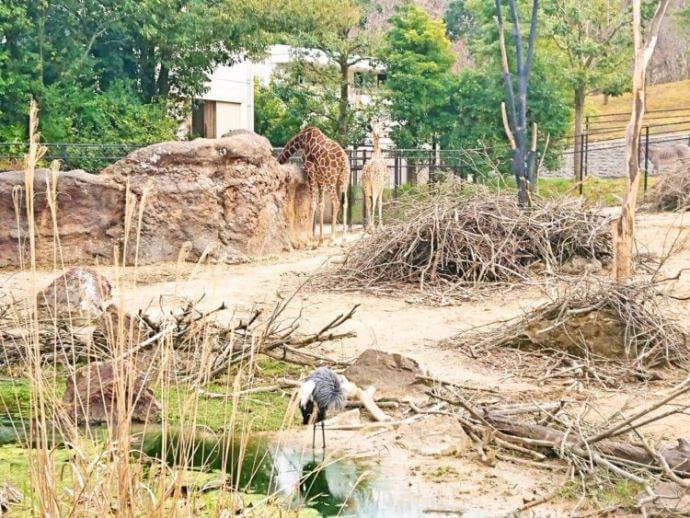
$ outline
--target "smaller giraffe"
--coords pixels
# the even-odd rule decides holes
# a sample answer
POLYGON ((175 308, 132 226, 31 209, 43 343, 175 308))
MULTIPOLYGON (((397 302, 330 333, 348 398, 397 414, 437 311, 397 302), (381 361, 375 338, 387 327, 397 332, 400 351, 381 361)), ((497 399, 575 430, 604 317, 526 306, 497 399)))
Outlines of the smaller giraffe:
POLYGON ((375 215, 376 209, 378 206, 379 225, 383 224, 382 212, 383 192, 387 184, 389 176, 388 168, 381 152, 380 144, 380 140, 382 129, 379 122, 372 122, 372 135, 373 151, 370 160, 363 166, 362 173, 361 183, 364 196, 365 209, 368 225, 368 229, 372 229, 375 225, 375 215))
POLYGON ((321 130, 313 126, 307 126, 289 140, 278 158, 279 163, 285 163, 295 153, 299 150, 303 151, 304 166, 312 196, 312 214, 317 203, 313 196, 318 195, 320 231, 318 239, 323 240, 324 194, 324 190, 328 195, 332 206, 331 229, 332 238, 335 236, 340 202, 340 194, 344 195, 343 235, 346 233, 347 224, 348 197, 347 192, 350 180, 350 166, 348 156, 339 144, 325 135, 321 130))

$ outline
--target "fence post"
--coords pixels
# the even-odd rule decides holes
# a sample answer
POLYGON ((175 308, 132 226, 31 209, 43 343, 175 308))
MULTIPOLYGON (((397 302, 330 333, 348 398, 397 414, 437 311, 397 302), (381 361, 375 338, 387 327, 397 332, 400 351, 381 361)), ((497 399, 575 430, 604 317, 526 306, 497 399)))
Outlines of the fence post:
POLYGON ((398 198, 398 190, 400 179, 400 162, 399 153, 397 149, 394 152, 394 190, 393 194, 394 198, 398 198))
POLYGON ((579 194, 583 196, 583 191, 584 173, 583 169, 584 163, 584 155, 583 151, 584 145, 584 134, 579 135, 579 146, 575 146, 580 149, 578 160, 579 158, 579 194))
POLYGON ((589 139, 589 116, 590 115, 586 116, 585 129, 585 138, 584 161, 584 177, 588 176, 588 161, 589 139))
POLYGON ((648 124, 645 128, 645 156, 644 179, 644 183, 643 192, 646 194, 648 186, 648 175, 649 153, 649 139, 650 133, 648 124))
MULTIPOLYGON (((369 223, 367 219, 365 196, 366 196, 363 189, 360 189, 362 196, 362 224, 365 229, 369 223)), ((362 151, 362 170, 366 162, 367 149, 363 148, 362 151)), ((373 215, 373 209, 372 212, 373 215)))
POLYGON ((348 198, 347 216, 348 224, 352 228, 352 207, 354 200, 354 187, 357 183, 356 153, 356 148, 348 150, 350 165, 351 173, 352 173, 350 181, 345 194, 348 198))

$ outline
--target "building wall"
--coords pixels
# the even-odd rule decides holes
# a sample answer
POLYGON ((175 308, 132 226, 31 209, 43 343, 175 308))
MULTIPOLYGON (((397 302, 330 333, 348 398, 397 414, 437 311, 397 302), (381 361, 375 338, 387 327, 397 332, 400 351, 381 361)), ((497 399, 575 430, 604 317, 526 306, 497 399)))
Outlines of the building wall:
MULTIPOLYGON (((217 138, 234 129, 254 130, 254 82, 255 78, 264 84, 268 83, 273 75, 279 67, 286 66, 295 59, 295 52, 288 45, 275 45, 269 48, 268 58, 261 62, 243 62, 230 66, 218 66, 214 71, 207 85, 206 93, 193 101, 193 116, 185 125, 181 132, 189 132, 209 138, 217 138)), ((352 67, 350 74, 350 101, 366 104, 371 102, 369 95, 355 87, 354 74, 359 71, 371 72, 375 69, 365 60, 352 67)), ((328 67, 329 61, 321 51, 310 51, 305 57, 313 62, 328 67)))
POLYGON ((199 133, 199 128, 203 128, 201 135, 208 138, 217 138, 231 130, 238 129, 254 130, 254 96, 252 63, 244 62, 229 66, 218 66, 214 71, 207 85, 207 92, 196 101, 197 105, 202 104, 203 108, 197 108, 197 116, 202 118, 201 122, 193 124, 193 131, 199 133))

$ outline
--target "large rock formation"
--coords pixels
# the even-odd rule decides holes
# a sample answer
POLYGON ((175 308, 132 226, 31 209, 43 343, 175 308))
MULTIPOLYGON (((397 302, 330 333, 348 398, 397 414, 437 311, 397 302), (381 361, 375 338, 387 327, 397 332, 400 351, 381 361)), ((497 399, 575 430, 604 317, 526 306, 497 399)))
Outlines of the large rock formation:
MULTIPOLYGON (((120 242, 124 203, 124 187, 108 177, 90 174, 80 170, 59 173, 57 185, 58 224, 60 240, 60 257, 67 263, 102 260, 110 261, 113 255, 113 247, 120 242)), ((28 232, 23 171, 0 172, 0 266, 20 265, 20 254, 26 262, 28 255, 28 232)), ((47 169, 40 169, 35 172, 34 191, 34 219, 36 227, 36 254, 39 262, 47 263, 52 262, 56 245, 54 239, 53 220, 46 196, 47 185, 51 172, 47 169)))
MULTIPOLYGON (((274 159, 269 140, 250 132, 239 132, 221 139, 199 139, 189 142, 166 142, 139 149, 95 175, 74 171, 59 173, 57 185, 57 218, 63 260, 67 262, 111 262, 116 248, 132 263, 137 253, 140 264, 177 259, 181 249, 185 249, 187 259, 196 260, 205 255, 218 261, 276 252, 302 243, 306 231, 310 229, 309 197, 304 194, 305 182, 294 166, 282 166, 274 159), (142 200, 144 209, 139 233, 138 218, 142 200), (125 229, 130 231, 125 248, 125 229)), ((0 173, 0 266, 19 264, 20 250, 26 257, 27 225, 23 197, 23 171, 0 173), (17 220, 17 200, 22 201, 17 220)), ((54 246, 53 223, 45 192, 50 171, 38 169, 34 186, 37 253, 39 262, 52 262, 54 246)))

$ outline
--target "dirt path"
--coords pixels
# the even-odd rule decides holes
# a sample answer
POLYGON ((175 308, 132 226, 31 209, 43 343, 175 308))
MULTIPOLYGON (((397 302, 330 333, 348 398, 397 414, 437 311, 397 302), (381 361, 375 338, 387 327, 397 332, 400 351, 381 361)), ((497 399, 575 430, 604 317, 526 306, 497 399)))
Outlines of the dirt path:
MULTIPOLYGON (((322 351, 339 359, 350 359, 369 347, 411 356, 436 376, 453 381, 470 381, 491 386, 499 383, 504 390, 528 387, 518 380, 507 380, 503 373, 487 371, 484 367, 452 349, 438 346, 438 342, 471 327, 484 325, 515 316, 547 299, 538 286, 526 289, 498 292, 481 300, 444 307, 433 306, 400 298, 373 296, 360 293, 337 293, 300 291, 291 305, 293 315, 301 311, 306 329, 315 329, 356 304, 361 304, 348 328, 357 332, 357 337, 325 345, 322 351)), ((115 286, 115 299, 122 302, 126 310, 134 312, 141 308, 156 312, 182 298, 198 299, 203 296, 202 306, 208 308, 216 307, 222 302, 242 313, 255 305, 271 306, 278 296, 288 296, 310 275, 315 274, 330 259, 343 253, 343 246, 333 245, 319 249, 269 257, 251 264, 214 266, 186 264, 167 264, 124 269, 120 278, 113 268, 99 267, 115 286)), ((642 214, 639 219, 638 238, 640 251, 658 256, 664 254, 674 244, 679 250, 665 265, 664 270, 670 276, 690 265, 690 250, 684 241, 690 236, 690 216, 667 214, 642 214)), ((20 299, 30 296, 35 290, 28 273, 22 272, 0 271, 0 286, 20 299)), ((690 272, 668 286, 675 293, 690 293, 690 272)), ((690 302, 679 302, 673 310, 681 320, 690 322, 690 302)), ((49 271, 39 271, 35 286, 44 287, 55 274, 49 271)))

